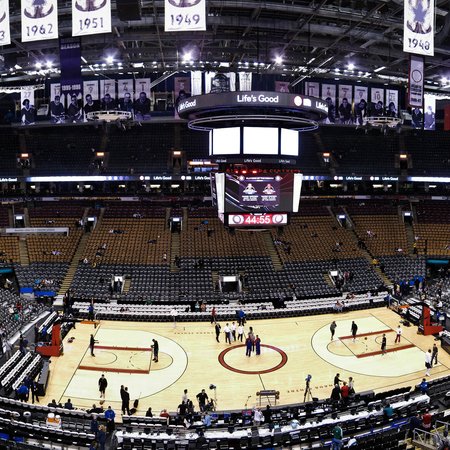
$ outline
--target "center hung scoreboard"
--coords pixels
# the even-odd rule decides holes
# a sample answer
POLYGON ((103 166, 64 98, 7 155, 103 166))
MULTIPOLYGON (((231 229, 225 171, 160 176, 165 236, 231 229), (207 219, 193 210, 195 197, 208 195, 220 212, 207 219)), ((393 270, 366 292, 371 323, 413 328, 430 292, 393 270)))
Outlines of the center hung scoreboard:
POLYGON ((224 224, 230 227, 260 227, 283 226, 288 224, 290 213, 298 213, 302 181, 302 173, 279 173, 273 174, 268 172, 250 173, 240 173, 217 173, 211 174, 211 191, 214 205, 218 208, 218 215, 224 224))

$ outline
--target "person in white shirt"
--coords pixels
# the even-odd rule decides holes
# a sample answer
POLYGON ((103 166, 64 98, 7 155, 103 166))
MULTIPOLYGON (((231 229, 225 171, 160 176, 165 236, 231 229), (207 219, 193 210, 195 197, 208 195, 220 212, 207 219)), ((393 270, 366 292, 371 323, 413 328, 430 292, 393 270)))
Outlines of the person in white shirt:
POLYGON ((232 322, 231 326, 230 327, 231 332, 233 339, 233 341, 236 341, 236 326, 235 322, 232 322))
POLYGON ((188 399, 188 391, 189 390, 185 389, 182 396, 182 404, 184 401, 187 405, 188 399))
POLYGON ((243 342, 244 328, 242 325, 239 325, 237 329, 238 339, 241 342, 243 342))
POLYGON ((430 376, 430 370, 432 366, 431 361, 432 363, 432 356, 431 349, 427 349, 429 350, 425 353, 425 358, 426 376, 430 376))
POLYGON ((231 344, 231 331, 228 322, 224 328, 225 338, 225 342, 229 342, 227 343, 231 344))
POLYGON ((397 330, 396 331, 396 338, 394 343, 400 343, 401 339, 402 331, 402 329, 399 323, 397 330))

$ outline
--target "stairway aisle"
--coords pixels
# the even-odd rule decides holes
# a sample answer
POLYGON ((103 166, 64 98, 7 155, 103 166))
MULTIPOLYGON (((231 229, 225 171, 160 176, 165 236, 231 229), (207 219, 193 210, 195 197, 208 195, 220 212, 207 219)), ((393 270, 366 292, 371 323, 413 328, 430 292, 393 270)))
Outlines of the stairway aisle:
POLYGON ((28 249, 27 242, 25 237, 20 237, 19 240, 19 252, 20 262, 22 266, 28 266, 30 261, 29 260, 28 249))
POLYGON ((171 233, 171 239, 170 260, 170 271, 173 272, 179 272, 180 269, 176 266, 175 262, 175 258, 176 256, 180 257, 181 247, 181 240, 180 233, 171 233))
POLYGON ((59 290, 59 294, 64 294, 69 288, 74 278, 76 270, 78 266, 80 260, 82 259, 86 246, 88 240, 90 235, 89 233, 85 233, 80 240, 76 251, 72 260, 70 264, 67 272, 59 290))
POLYGON ((272 261, 275 271, 281 271, 283 268, 283 263, 273 242, 273 240, 272 235, 270 231, 265 231, 261 233, 263 233, 264 239, 268 253, 272 261))

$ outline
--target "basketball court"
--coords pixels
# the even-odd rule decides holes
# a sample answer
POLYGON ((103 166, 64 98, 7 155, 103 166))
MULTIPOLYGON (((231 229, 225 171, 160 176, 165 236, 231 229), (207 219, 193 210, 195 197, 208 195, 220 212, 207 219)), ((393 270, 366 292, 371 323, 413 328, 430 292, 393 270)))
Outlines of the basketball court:
MULTIPOLYGON (((259 404, 258 390, 280 390, 279 404, 297 403, 303 401, 306 375, 312 374, 311 387, 313 397, 325 398, 330 396, 334 375, 339 372, 342 380, 354 377, 356 391, 373 390, 377 391, 418 384, 425 374, 424 352, 433 346, 434 337, 418 335, 416 327, 403 327, 402 343, 394 344, 399 316, 387 308, 345 313, 247 322, 246 330, 251 325, 262 340, 261 354, 246 357, 244 344, 239 341, 226 345, 223 332, 217 344, 213 327, 209 322, 178 323, 176 327, 169 323, 102 321, 96 329, 90 324, 77 324, 77 328, 69 333, 64 342, 64 356, 52 358, 47 396, 40 403, 45 404, 54 399, 63 403, 70 397, 75 407, 88 408, 99 403, 98 380, 103 372, 108 380, 105 404, 120 412, 120 385, 128 386, 132 400, 140 398, 138 413, 143 414, 150 405, 157 415, 161 409, 176 410, 184 389, 188 389, 190 397, 197 406, 194 396, 203 389, 212 397, 217 396, 218 409, 241 409, 259 404), (153 362, 152 339, 159 340, 159 362, 153 362), (90 355, 89 338, 92 332, 98 342, 94 357, 90 355), (358 324, 358 333, 354 343, 350 332, 352 320, 358 324), (334 340, 330 341, 330 323, 336 319, 337 327, 334 340), (381 339, 383 332, 387 338, 387 353, 381 355, 381 339), (215 392, 209 389, 210 383, 218 387, 215 392), (66 341, 71 337, 75 337, 71 344, 66 341)), ((433 367, 430 379, 450 374, 450 356, 440 348, 439 364, 433 367)))

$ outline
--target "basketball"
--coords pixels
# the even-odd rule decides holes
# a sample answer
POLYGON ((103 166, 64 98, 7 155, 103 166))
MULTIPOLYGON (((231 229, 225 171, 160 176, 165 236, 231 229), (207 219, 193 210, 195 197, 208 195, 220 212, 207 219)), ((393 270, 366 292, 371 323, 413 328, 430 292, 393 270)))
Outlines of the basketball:
POLYGON ((367 336, 363 339, 367 340, 367 336))

